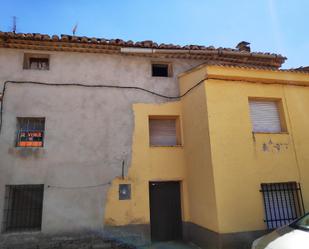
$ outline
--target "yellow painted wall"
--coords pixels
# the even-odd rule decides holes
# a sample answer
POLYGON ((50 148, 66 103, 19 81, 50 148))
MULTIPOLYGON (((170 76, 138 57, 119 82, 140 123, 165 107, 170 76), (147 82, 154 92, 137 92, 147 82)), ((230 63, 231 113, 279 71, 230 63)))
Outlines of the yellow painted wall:
MULTIPOLYGON (((309 106, 309 88, 301 86, 291 86, 283 84, 266 84, 249 82, 254 79, 258 81, 259 77, 265 79, 264 71, 252 70, 244 75, 242 70, 236 68, 232 73, 230 67, 226 73, 224 68, 209 68, 208 75, 210 79, 206 81, 206 93, 212 154, 212 161, 214 170, 219 227, 219 232, 224 233, 265 229, 263 199, 259 191, 261 183, 293 181, 301 182, 303 190, 303 196, 308 210, 309 193, 308 189, 309 175, 309 157, 307 152, 309 148, 309 136, 307 130, 309 122, 309 116, 305 111, 309 106), (252 128, 248 101, 248 97, 278 98, 282 100, 287 125, 288 133, 284 134, 252 134, 252 128), (242 81, 218 80, 212 78, 212 72, 216 69, 216 75, 221 74, 225 76, 231 74, 235 77, 242 78, 242 81)), ((294 73, 289 75, 288 79, 297 82, 304 79, 303 74, 294 73)), ((278 74, 278 79, 282 79, 282 72, 271 72, 272 79, 268 82, 274 82, 278 74)))
POLYGON ((305 208, 308 213, 309 209, 309 133, 308 129, 309 125, 309 88, 300 87, 292 86, 285 86, 285 94, 286 98, 287 108, 289 112, 289 117, 291 121, 291 128, 294 144, 296 151, 296 156, 300 172, 300 180, 302 188, 305 208))
MULTIPOLYGON (((188 181, 188 188, 190 212, 190 222, 194 223, 207 228, 213 231, 218 231, 217 207, 215 193, 213 170, 211 160, 211 153, 208 122, 208 116, 205 91, 205 84, 203 83, 194 89, 182 99, 183 121, 184 139, 185 137, 185 153, 188 181)), ((195 85, 206 77, 206 71, 204 67, 189 73, 179 78, 181 93, 183 94, 188 89, 195 85)))
POLYGON ((178 180, 182 182, 182 205, 183 219, 219 233, 229 233, 265 229, 264 216, 265 216, 262 195, 259 191, 261 183, 296 181, 301 183, 305 205, 308 212, 309 206, 309 130, 309 79, 308 74, 265 70, 247 69, 235 67, 209 66, 201 66, 179 76, 180 90, 182 94, 199 82, 205 80, 179 101, 162 104, 135 104, 133 107, 135 122, 133 141, 132 160, 128 175, 124 180, 118 178, 114 180, 109 190, 108 199, 105 214, 105 225, 145 224, 150 222, 149 205, 149 181, 159 181, 178 180), (287 125, 287 132, 279 134, 253 134, 249 110, 248 97, 278 98, 282 100, 284 114, 287 125), (173 115, 180 116, 183 146, 173 147, 149 147, 148 117, 154 115, 173 115), (119 183, 132 183, 132 200, 118 201, 118 187, 119 183))
POLYGON ((181 181, 182 211, 182 215, 184 221, 189 219, 189 213, 187 187, 187 182, 185 178, 186 173, 183 146, 167 147, 151 147, 149 144, 149 133, 148 118, 152 115, 174 115, 180 117, 180 125, 182 128, 182 114, 180 102, 173 102, 164 104, 135 104, 133 108, 135 120, 135 125, 133 138, 132 157, 132 161, 128 175, 124 181, 119 178, 114 180, 109 190, 107 204, 105 214, 105 224, 110 225, 142 224, 146 224, 150 222, 149 204, 149 181, 167 181, 172 180, 181 181), (132 192, 132 196, 131 200, 118 200, 118 187, 120 183, 131 183, 132 192))

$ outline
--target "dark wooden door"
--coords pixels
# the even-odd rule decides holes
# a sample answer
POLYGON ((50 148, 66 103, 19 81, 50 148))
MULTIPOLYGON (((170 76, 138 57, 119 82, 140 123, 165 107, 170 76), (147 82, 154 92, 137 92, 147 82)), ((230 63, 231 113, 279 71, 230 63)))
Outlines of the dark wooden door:
POLYGON ((182 240, 182 228, 181 207, 180 186, 180 182, 149 182, 150 202, 150 209, 151 231, 151 236, 153 241, 157 241, 182 240))

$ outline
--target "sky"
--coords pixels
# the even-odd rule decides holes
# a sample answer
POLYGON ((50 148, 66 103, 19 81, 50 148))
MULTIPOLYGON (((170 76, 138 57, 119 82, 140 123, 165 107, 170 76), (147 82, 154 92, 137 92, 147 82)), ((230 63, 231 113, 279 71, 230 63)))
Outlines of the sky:
POLYGON ((170 43, 182 45, 195 44, 209 46, 234 48, 240 40, 250 42, 252 51, 268 52, 281 54, 289 58, 282 68, 295 68, 301 66, 309 66, 309 0, 303 0, 179 0, 84 0, 0 0, 0 31, 11 31, 14 15, 17 21, 16 31, 25 33, 64 34, 72 34, 73 27, 78 23, 76 35, 111 39, 116 38, 135 41, 150 40, 160 43, 170 43))

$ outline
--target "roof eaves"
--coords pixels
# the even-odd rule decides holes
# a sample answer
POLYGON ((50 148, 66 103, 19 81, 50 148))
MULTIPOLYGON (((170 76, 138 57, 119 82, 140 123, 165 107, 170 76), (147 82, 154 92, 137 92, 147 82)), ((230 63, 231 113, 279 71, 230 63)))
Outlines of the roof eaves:
POLYGON ((59 35, 61 36, 55 35, 51 36, 47 34, 33 33, 25 33, 3 32, 0 31, 0 38, 5 39, 33 40, 36 41, 48 41, 61 42, 76 43, 99 44, 119 46, 124 47, 147 48, 153 48, 161 50, 165 49, 182 50, 188 50, 192 53, 201 53, 204 51, 218 51, 224 53, 230 53, 236 55, 252 56, 256 57, 279 58, 284 61, 287 58, 279 54, 264 53, 258 52, 253 52, 239 51, 238 49, 218 47, 220 48, 216 48, 213 46, 191 45, 185 45, 183 46, 171 44, 167 44, 163 43, 159 44, 150 40, 134 42, 131 40, 125 41, 121 39, 109 39, 92 37, 80 36, 75 36, 63 34, 59 35))
POLYGON ((285 72, 300 73, 305 74, 309 74, 309 67, 302 67, 295 69, 280 69, 273 67, 258 66, 250 65, 241 65, 224 63, 212 62, 207 62, 196 66, 196 67, 190 69, 178 75, 178 77, 182 77, 182 76, 197 70, 204 67, 209 66, 215 66, 233 68, 244 69, 261 70, 266 71, 285 72))

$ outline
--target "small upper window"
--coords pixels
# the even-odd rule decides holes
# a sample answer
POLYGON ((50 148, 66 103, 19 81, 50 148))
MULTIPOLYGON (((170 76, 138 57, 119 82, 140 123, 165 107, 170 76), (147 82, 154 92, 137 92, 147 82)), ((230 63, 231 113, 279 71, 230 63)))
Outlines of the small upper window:
POLYGON ((49 70, 49 55, 43 54, 24 54, 24 62, 23 67, 24 69, 43 70, 49 70))
POLYGON ((171 77, 172 75, 171 64, 167 63, 153 63, 152 66, 152 76, 155 77, 171 77))
POLYGON ((150 116, 149 119, 149 129, 150 145, 153 146, 174 146, 181 145, 180 136, 180 132, 179 119, 178 117, 162 116, 150 116))
POLYGON ((45 122, 45 118, 17 118, 17 137, 16 146, 19 147, 43 147, 44 138, 45 122))
POLYGON ((265 100, 249 99, 250 112, 253 128, 253 132, 259 133, 277 133, 286 132, 286 126, 283 114, 283 110, 281 101, 277 100, 265 100))

